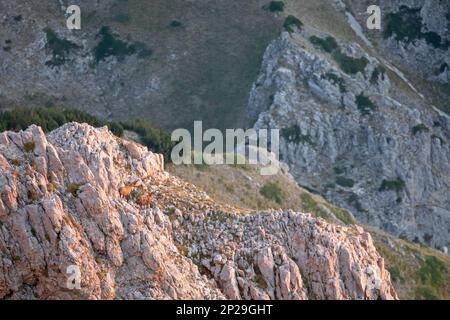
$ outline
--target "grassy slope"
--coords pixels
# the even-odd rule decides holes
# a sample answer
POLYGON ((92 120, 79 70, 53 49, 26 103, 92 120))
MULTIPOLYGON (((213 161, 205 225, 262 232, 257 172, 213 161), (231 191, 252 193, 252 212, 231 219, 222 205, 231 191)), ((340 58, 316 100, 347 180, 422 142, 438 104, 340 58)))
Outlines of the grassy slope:
MULTIPOLYGON (((245 110, 250 89, 258 74, 262 57, 268 44, 279 35, 283 21, 281 17, 262 8, 269 1, 263 0, 232 0, 222 1, 200 0, 193 1, 177 0, 106 0, 99 3, 83 0, 81 4, 83 19, 82 31, 70 35, 80 42, 86 40, 85 51, 74 52, 74 56, 89 55, 99 38, 95 36, 103 26, 109 26, 118 39, 131 43, 135 41, 142 42, 153 52, 148 59, 131 59, 113 65, 113 78, 104 63, 87 70, 88 74, 75 72, 79 79, 97 77, 102 81, 97 81, 102 93, 102 100, 107 101, 107 112, 98 113, 97 101, 91 101, 91 106, 81 105, 75 93, 67 96, 64 105, 79 108, 101 117, 119 120, 144 118, 167 129, 190 128, 194 120, 203 120, 204 127, 229 128, 244 126, 245 110), (142 88, 142 94, 147 99, 138 99, 134 96, 128 97, 125 93, 134 88, 142 88), (173 26, 174 20, 180 24, 173 26)), ((65 25, 60 23, 61 13, 56 1, 42 6, 35 0, 27 0, 27 6, 32 7, 33 13, 23 10, 15 10, 23 14, 25 23, 34 18, 42 25, 47 24, 60 35, 65 33, 65 25)), ((29 100, 24 96, 18 105, 42 105, 53 99, 51 88, 29 88, 33 95, 29 100)), ((29 38, 22 32, 14 38, 14 50, 23 50, 35 40, 32 31, 29 38), (24 44, 19 43, 15 38, 25 39, 24 44)), ((38 75, 45 68, 33 59, 34 69, 38 75)), ((69 80, 65 87, 70 92, 71 85, 69 80)), ((4 103, 10 107, 16 104, 4 103)), ((12 36, 6 33, 4 38, 12 36)))
MULTIPOLYGON (((341 223, 353 223, 351 216, 344 210, 331 205, 319 196, 315 195, 300 187, 287 175, 283 174, 267 177, 260 175, 256 168, 248 166, 179 166, 169 165, 167 170, 177 176, 203 189, 214 199, 220 202, 247 210, 262 210, 272 208, 291 209, 310 213, 324 218, 329 221, 341 223), (268 199, 261 194, 261 189, 269 183, 275 183, 280 187, 284 197, 281 203, 268 199)), ((450 256, 441 253, 433 249, 396 238, 376 228, 364 226, 373 236, 375 245, 385 260, 385 264, 391 273, 395 288, 401 299, 450 299, 450 256), (439 269, 442 264, 443 270, 439 269)))
POLYGON ((400 297, 404 299, 450 299, 450 256, 430 248, 426 246, 413 243, 396 238, 378 229, 366 226, 365 228, 372 234, 377 248, 385 260, 385 263, 391 273, 397 291, 400 297), (435 257, 439 261, 437 267, 433 262, 435 257), (442 271, 440 266, 442 263, 442 271))
POLYGON ((171 72, 157 71, 165 77, 166 86, 170 88, 160 105, 147 107, 151 110, 144 110, 145 114, 161 116, 162 123, 169 118, 164 125, 170 127, 183 126, 189 128, 194 120, 203 120, 205 127, 227 128, 241 125, 238 119, 243 119, 247 98, 252 84, 259 70, 261 58, 269 42, 278 35, 281 22, 261 8, 264 2, 255 0, 247 1, 197 1, 191 2, 175 0, 166 0, 162 1, 134 1, 115 7, 113 12, 128 12, 131 18, 130 24, 118 27, 148 39, 155 49, 155 62, 159 68, 168 68, 171 72), (173 19, 179 21, 182 25, 176 28, 167 27, 173 19), (171 54, 176 55, 178 59, 168 62, 166 57, 171 54))
POLYGON ((330 221, 347 224, 354 223, 352 216, 347 212, 328 203, 318 195, 312 194, 306 190, 298 186, 291 176, 281 173, 275 176, 263 176, 259 174, 258 168, 248 165, 226 166, 189 166, 185 165, 181 166, 169 165, 168 170, 172 173, 202 188, 210 195, 220 202, 231 204, 240 208, 255 210, 262 210, 270 208, 287 210, 290 209, 307 212, 312 212, 330 221), (268 192, 263 195, 262 189, 275 185, 275 188, 268 188, 268 192))

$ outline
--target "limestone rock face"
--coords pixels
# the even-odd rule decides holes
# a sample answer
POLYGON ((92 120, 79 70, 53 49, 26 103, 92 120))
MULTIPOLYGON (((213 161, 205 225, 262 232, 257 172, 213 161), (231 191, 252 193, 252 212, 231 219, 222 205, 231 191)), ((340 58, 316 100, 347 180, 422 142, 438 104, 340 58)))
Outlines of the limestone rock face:
POLYGON ((265 54, 261 72, 253 87, 248 104, 248 116, 256 128, 281 128, 280 147, 281 160, 290 166, 290 171, 299 184, 319 192, 329 201, 352 212, 359 221, 382 228, 392 234, 440 248, 448 247, 450 243, 450 147, 450 117, 434 107, 421 97, 412 84, 404 80, 385 63, 358 44, 345 42, 336 39, 341 55, 348 56, 345 64, 336 57, 336 52, 330 54, 310 41, 311 35, 325 39, 328 35, 304 27, 303 31, 290 34, 285 32, 269 46, 265 54), (350 69, 349 64, 355 68, 362 58, 366 61, 357 73, 350 69))
MULTIPOLYGON (((412 73, 417 73, 419 77, 429 81, 448 85, 450 80, 450 5, 448 1, 406 0, 395 0, 391 1, 380 1, 380 5, 384 27, 388 25, 392 14, 401 18, 405 25, 414 26, 418 30, 409 34, 409 38, 396 34, 395 27, 392 34, 381 32, 366 32, 372 41, 374 46, 384 49, 390 61, 412 73)), ((349 0, 346 9, 353 12, 364 13, 373 2, 365 0, 349 0)), ((361 25, 365 24, 368 15, 358 14, 354 17, 361 25)))
POLYGON ((163 171, 163 159, 140 145, 114 137, 106 128, 96 129, 85 124, 69 123, 52 132, 46 137, 39 127, 33 126, 20 133, 6 132, 0 134, 0 299, 294 299, 397 299, 381 257, 372 244, 371 236, 360 228, 332 225, 303 213, 285 212, 263 212, 243 216, 214 202, 203 192, 163 171))

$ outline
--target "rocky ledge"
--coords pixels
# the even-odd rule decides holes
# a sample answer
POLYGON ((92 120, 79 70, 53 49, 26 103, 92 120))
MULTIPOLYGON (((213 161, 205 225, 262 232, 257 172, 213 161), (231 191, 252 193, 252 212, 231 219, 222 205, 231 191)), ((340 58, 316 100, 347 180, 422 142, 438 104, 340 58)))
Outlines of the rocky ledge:
POLYGON ((274 211, 244 214, 235 209, 216 203, 202 191, 165 172, 162 157, 137 144, 114 137, 106 128, 96 129, 85 124, 69 123, 45 136, 40 127, 33 126, 19 133, 5 132, 0 135, 0 299, 279 299, 397 299, 383 260, 373 245, 371 236, 360 227, 333 225, 304 213, 274 211), (70 266, 79 267, 80 287, 72 289, 68 284, 70 266))

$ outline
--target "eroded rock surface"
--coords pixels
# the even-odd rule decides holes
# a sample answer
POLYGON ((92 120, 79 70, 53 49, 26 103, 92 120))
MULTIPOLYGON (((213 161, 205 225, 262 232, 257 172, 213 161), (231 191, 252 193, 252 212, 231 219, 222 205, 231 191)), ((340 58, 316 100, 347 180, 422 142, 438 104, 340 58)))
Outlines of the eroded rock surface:
POLYGON ((164 172, 162 156, 148 152, 145 147, 114 137, 106 128, 96 129, 85 124, 69 123, 45 136, 39 127, 33 126, 20 133, 4 132, 0 137, 0 299, 308 299, 397 299, 382 259, 375 249, 370 235, 357 226, 347 227, 330 224, 307 214, 290 212, 262 212, 243 216, 231 208, 215 203, 204 192, 164 172), (68 287, 70 265, 80 268, 80 289, 68 287))

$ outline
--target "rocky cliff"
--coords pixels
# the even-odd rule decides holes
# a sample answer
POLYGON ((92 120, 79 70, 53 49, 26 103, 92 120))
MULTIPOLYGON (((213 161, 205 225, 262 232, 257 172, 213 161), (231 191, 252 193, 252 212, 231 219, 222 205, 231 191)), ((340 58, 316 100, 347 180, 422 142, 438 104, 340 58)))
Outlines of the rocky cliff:
MULTIPOLYGON (((385 55, 376 50, 362 32, 353 36, 355 41, 349 41, 339 32, 341 23, 336 22, 336 33, 323 31, 306 23, 292 32, 285 32, 269 46, 265 54, 261 72, 252 89, 248 106, 248 116, 256 128, 281 128, 281 157, 289 166, 299 184, 323 195, 333 203, 350 210, 359 221, 379 227, 395 235, 446 250, 450 243, 450 166, 450 127, 449 116, 430 103, 431 92, 423 93, 401 72, 385 59, 385 55)), ((387 39, 381 38, 379 46, 393 54, 405 46, 409 49, 403 55, 411 55, 406 71, 419 64, 419 56, 426 54, 433 65, 448 58, 448 34, 443 26, 439 31, 442 47, 430 49, 425 37, 411 40, 410 44, 394 40, 396 32, 387 39), (435 55, 427 55, 432 50, 435 55)), ((350 1, 354 7, 337 6, 337 10, 359 12, 356 4, 350 1)), ((429 81, 448 81, 444 70, 439 80, 423 75, 429 81)), ((392 8, 382 7, 384 14, 405 10, 392 8)), ((430 13, 426 5, 421 14, 430 22, 430 13)), ((430 67, 422 65, 416 69, 430 67)), ((357 18, 362 21, 364 14, 357 18)))
POLYGON ((194 120, 203 120, 204 127, 228 128, 245 126, 245 102, 250 94, 247 111, 252 126, 283 128, 282 156, 299 183, 324 196, 330 201, 351 211, 359 221, 380 227, 394 235, 424 243, 443 250, 449 246, 449 143, 450 139, 448 114, 450 61, 449 2, 436 0, 381 0, 375 2, 381 7, 382 30, 366 30, 367 8, 374 1, 362 0, 307 0, 285 1, 284 11, 271 12, 267 8, 268 0, 188 1, 177 0, 127 1, 106 0, 99 2, 81 0, 82 30, 71 31, 66 28, 65 9, 70 4, 68 0, 52 1, 1 1, 0 56, 0 110, 21 106, 63 106, 80 108, 104 119, 124 119, 145 118, 164 128, 191 127, 194 120), (300 19, 301 31, 291 26, 276 40, 284 20, 290 14, 300 19), (265 50, 264 60, 261 68, 260 59, 265 50))
POLYGON ((364 34, 370 46, 386 59, 399 68, 430 101, 438 106, 448 114, 450 110, 448 103, 450 96, 450 7, 449 1, 430 0, 407 0, 379 1, 382 17, 382 31, 364 29, 367 17, 366 10, 374 1, 361 1, 347 0, 341 8, 346 14, 354 17, 354 22, 363 26, 364 34))
POLYGON ((0 134, 0 299, 32 298, 51 299, 196 299, 393 299, 397 297, 382 259, 375 249, 370 235, 357 226, 346 227, 330 224, 307 214, 285 211, 260 212, 244 215, 237 210, 214 202, 202 191, 165 172, 162 158, 137 144, 114 137, 106 128, 96 129, 85 124, 69 123, 45 136, 39 127, 33 126, 20 133, 6 132, 0 134), (67 271, 70 266, 80 267, 81 289, 69 289, 67 271))

